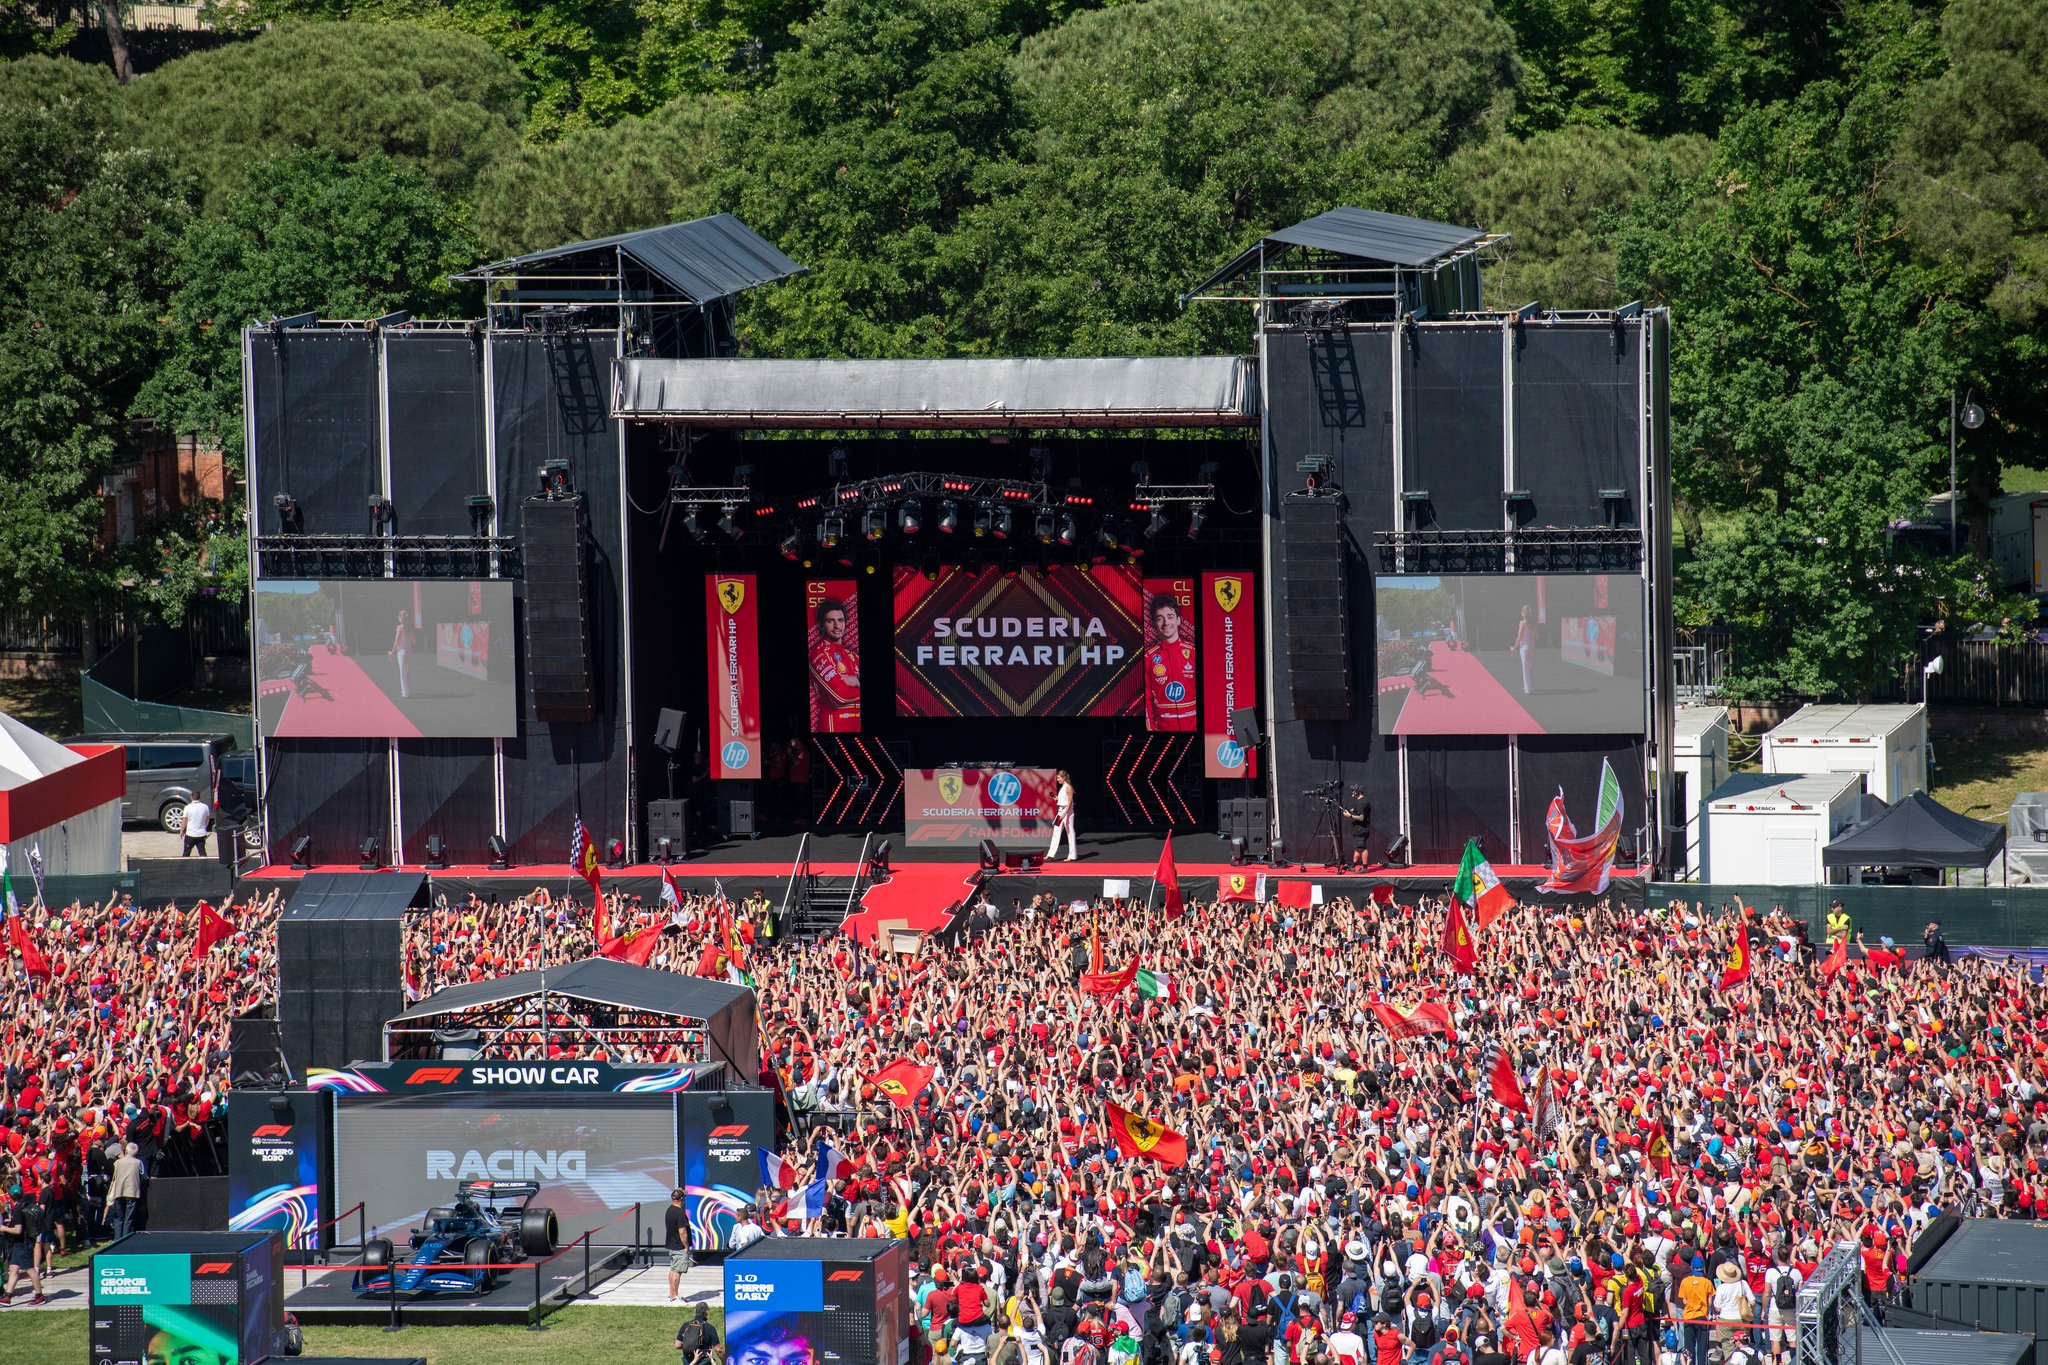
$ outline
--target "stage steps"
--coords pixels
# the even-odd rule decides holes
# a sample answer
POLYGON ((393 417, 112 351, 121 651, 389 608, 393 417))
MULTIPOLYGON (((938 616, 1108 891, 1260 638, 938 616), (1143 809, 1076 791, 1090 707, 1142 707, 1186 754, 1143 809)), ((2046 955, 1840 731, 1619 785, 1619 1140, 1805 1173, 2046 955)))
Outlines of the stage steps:
POLYGON ((790 932, 799 939, 814 939, 837 932, 851 909, 857 911, 860 907, 860 895, 866 885, 864 877, 810 875, 803 878, 793 894, 790 915, 790 932))

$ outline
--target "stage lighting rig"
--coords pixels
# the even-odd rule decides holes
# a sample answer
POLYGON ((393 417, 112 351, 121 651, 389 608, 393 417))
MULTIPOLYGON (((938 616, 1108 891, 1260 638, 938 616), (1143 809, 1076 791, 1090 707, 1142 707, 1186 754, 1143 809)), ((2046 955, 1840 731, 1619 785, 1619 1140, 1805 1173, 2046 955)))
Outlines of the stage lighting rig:
POLYGON ((803 557, 804 537, 800 527, 792 525, 777 546, 782 557, 792 562, 799 562, 803 557))
POLYGON ((900 508, 898 522, 900 531, 907 536, 918 534, 922 528, 922 510, 918 501, 913 498, 905 501, 900 508))
POLYGON ((295 499, 287 494, 280 493, 273 496, 272 501, 278 515, 280 533, 289 535, 302 533, 304 524, 303 511, 295 499))
POLYGON ((365 871, 372 870, 378 866, 381 847, 381 841, 375 834, 364 838, 360 847, 359 869, 365 871))
POLYGON ((493 498, 488 495, 475 495, 467 499, 467 503, 473 535, 480 536, 489 535, 495 508, 493 498))
POLYGON ((837 512, 826 516, 820 521, 817 532, 817 540, 820 547, 825 550, 837 550, 846 530, 844 520, 837 512))
POLYGON ((996 509, 993 515, 991 530, 993 537, 1000 540, 1009 540, 1014 528, 1014 517, 1011 507, 1001 506, 996 509))
POLYGON ((310 868, 310 853, 312 842, 310 835, 301 835, 293 843, 290 850, 291 868, 302 871, 310 868))
POLYGON ((889 518, 885 508, 872 505, 863 510, 861 523, 863 537, 871 542, 877 542, 883 539, 887 533, 889 518))
POLYGON ((1041 544, 1050 544, 1056 539, 1057 529, 1055 516, 1050 510, 1038 512, 1034 519, 1034 534, 1041 544))
POLYGON ((950 499, 940 503, 937 530, 945 535, 957 532, 959 517, 957 504, 950 499))
POLYGON ((1072 547, 1079 538, 1078 525, 1072 513, 1064 513, 1058 519, 1057 542, 1064 547, 1072 547))
POLYGON ((973 535, 977 537, 988 537, 993 529, 994 507, 992 503, 984 501, 975 508, 973 527, 973 535))
POLYGON ((1208 508, 1206 503, 1197 503, 1190 512, 1188 533, 1191 538, 1199 537, 1205 527, 1208 508))
POLYGON ((690 505, 685 508, 682 524, 683 529, 692 541, 701 544, 706 540, 706 533, 699 521, 699 506, 690 505))
POLYGON ((538 478, 538 490, 540 495, 551 500, 560 500, 574 496, 575 492, 571 477, 569 460, 558 460, 545 461, 540 467, 538 478))
POLYGON ((733 504, 728 503, 721 505, 721 515, 717 528, 731 539, 740 540, 745 532, 737 523, 736 518, 737 507, 733 504))
POLYGON ((497 871, 508 870, 511 866, 507 842, 502 835, 494 833, 488 837, 487 845, 491 854, 490 870, 497 871))
POLYGON ((1168 520, 1163 507, 1156 506, 1151 509, 1151 518, 1143 533, 1147 539, 1155 538, 1167 528, 1168 520))

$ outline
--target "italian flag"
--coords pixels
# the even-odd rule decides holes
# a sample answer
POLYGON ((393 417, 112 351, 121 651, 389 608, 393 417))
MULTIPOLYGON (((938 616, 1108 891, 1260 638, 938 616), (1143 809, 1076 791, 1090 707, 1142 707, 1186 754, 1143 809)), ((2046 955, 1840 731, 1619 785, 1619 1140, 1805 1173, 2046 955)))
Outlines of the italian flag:
POLYGON ((1476 837, 1468 839, 1452 894, 1459 902, 1473 911, 1479 928, 1485 929, 1510 907, 1516 903, 1480 851, 1476 837))
POLYGON ((1140 968, 1135 975, 1135 982, 1140 998, 1156 998, 1171 1002, 1177 998, 1175 989, 1168 975, 1140 968))

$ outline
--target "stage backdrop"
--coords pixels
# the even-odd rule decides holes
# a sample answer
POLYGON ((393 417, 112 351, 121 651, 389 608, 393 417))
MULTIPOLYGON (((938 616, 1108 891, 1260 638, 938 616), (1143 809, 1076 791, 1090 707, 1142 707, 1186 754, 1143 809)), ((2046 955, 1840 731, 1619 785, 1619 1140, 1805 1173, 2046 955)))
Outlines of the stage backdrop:
POLYGON ((906 844, 913 846, 977 846, 983 838, 1022 846, 1047 840, 1056 810, 1056 770, 1012 768, 950 769, 905 771, 906 844))
POLYGON ((1194 606, 1194 578, 1144 579, 1144 644, 1142 665, 1147 727, 1151 731, 1190 732, 1197 728, 1197 653, 1194 606))
POLYGON ((706 575, 706 607, 709 695, 709 774, 711 778, 759 779, 763 770, 761 736, 757 580, 752 574, 706 575))
POLYGON ((1208 642, 1203 668, 1204 682, 1201 711, 1206 778, 1249 778, 1257 776, 1257 752, 1246 750, 1231 737, 1230 716, 1233 709, 1258 706, 1258 654, 1253 612, 1254 576, 1248 573, 1230 574, 1206 573, 1202 575, 1202 635, 1208 642))
POLYGON ((1128 567, 1054 568, 1041 578, 1030 572, 1008 577, 998 570, 946 569, 930 580, 913 567, 898 566, 894 573, 897 715, 909 717, 1110 717, 1138 715, 1142 694, 1134 664, 1141 649, 1140 580, 1128 567))
POLYGON ((860 651, 856 580, 849 579, 806 580, 805 591, 810 729, 814 733, 857 733, 861 730, 860 651))

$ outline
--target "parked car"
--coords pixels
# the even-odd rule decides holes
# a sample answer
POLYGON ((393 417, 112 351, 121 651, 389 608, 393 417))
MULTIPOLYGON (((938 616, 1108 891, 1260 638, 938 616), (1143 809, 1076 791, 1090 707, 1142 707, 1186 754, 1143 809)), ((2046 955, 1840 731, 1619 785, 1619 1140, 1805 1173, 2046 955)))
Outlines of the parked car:
MULTIPOLYGON (((171 834, 183 831, 183 808, 195 794, 214 799, 215 774, 229 754, 236 751, 236 740, 228 734, 203 734, 114 732, 77 735, 63 741, 67 744, 122 744, 126 751, 126 790, 123 805, 123 820, 152 821, 171 834)), ((254 787, 252 766, 249 786, 254 787)))

